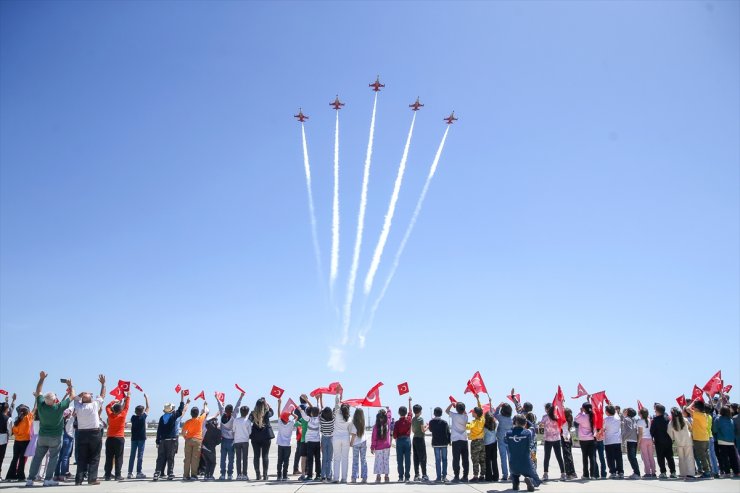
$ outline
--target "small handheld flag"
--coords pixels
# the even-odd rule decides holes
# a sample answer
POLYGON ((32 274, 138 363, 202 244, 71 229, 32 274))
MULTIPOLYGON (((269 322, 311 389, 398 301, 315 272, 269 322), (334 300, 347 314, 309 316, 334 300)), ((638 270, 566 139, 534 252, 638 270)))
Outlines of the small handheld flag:
POLYGON ((130 390, 130 382, 128 381, 119 380, 118 382, 118 386, 122 391, 127 392, 130 390))
POLYGON ((235 388, 242 393, 247 393, 237 384, 235 384, 235 388))
POLYGON ((202 389, 201 393, 200 393, 196 396, 194 400, 202 399, 205 400, 205 394, 203 390, 202 389))
POLYGON ((175 392, 178 393, 180 393, 182 389, 183 388, 179 385, 181 384, 177 384, 175 388, 175 392))
POLYGON ((133 386, 139 391, 143 392, 143 390, 137 383, 133 383, 132 381, 133 386))
POLYGON ((398 389, 399 395, 403 395, 408 393, 409 391, 409 387, 407 382, 405 382, 397 385, 398 389))
POLYGON ((273 384, 270 394, 275 397, 280 399, 284 392, 284 389, 280 388, 273 384))

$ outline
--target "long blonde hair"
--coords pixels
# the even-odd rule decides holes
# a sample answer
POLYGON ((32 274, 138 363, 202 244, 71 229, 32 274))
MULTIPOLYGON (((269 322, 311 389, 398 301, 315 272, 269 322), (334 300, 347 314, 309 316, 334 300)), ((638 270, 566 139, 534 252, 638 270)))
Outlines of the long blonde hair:
POLYGON ((265 415, 267 411, 267 406, 265 400, 261 397, 256 403, 253 411, 252 412, 252 422, 259 428, 264 427, 264 421, 265 415))

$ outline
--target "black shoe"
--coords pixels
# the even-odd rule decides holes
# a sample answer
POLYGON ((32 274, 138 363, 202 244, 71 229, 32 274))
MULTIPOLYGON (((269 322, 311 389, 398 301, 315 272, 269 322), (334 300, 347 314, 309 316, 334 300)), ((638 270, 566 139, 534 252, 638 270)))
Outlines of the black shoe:
POLYGON ((535 487, 533 482, 531 478, 525 476, 524 481, 527 486, 527 491, 529 492, 533 492, 535 491, 535 487))
POLYGON ((466 483, 468 483, 469 482, 468 477, 467 475, 463 475, 461 482, 466 483))
POLYGON ((454 483, 459 483, 460 481, 460 480, 458 476, 454 476, 451 482, 454 483))

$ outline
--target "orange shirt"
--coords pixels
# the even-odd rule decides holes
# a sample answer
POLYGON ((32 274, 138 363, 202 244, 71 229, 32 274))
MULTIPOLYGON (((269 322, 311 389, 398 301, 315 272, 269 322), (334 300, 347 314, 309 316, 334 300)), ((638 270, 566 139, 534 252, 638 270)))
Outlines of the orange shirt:
POLYGON ((115 401, 111 402, 106 407, 106 411, 108 418, 108 422, 107 437, 118 437, 123 438, 124 434, 126 419, 129 408, 130 399, 126 399, 125 404, 121 412, 117 414, 115 414, 111 411, 115 401))
POLYGON ((200 440, 202 440, 202 435, 203 423, 207 415, 203 414, 196 418, 192 418, 183 424, 182 431, 183 435, 186 439, 190 438, 200 440))
POLYGON ((12 432, 14 436, 16 441, 30 441, 30 431, 32 424, 34 420, 34 413, 35 412, 31 411, 21 420, 19 424, 12 427, 12 432))

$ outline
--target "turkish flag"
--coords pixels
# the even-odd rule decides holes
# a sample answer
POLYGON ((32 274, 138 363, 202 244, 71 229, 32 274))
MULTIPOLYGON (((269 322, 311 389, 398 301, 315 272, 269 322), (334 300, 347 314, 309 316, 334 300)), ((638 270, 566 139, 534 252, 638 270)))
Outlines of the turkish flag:
POLYGON ((714 396, 717 393, 722 389, 723 385, 721 374, 721 371, 719 371, 714 375, 712 376, 702 389, 703 391, 708 393, 710 396, 714 396))
POLYGON ((352 407, 360 407, 364 405, 365 405, 365 398, 361 398, 357 399, 348 399, 341 402, 344 404, 346 404, 352 407))
POLYGON ((223 404, 225 401, 225 393, 223 392, 216 392, 216 399, 223 404))
POLYGON ((702 391, 696 384, 692 390, 692 394, 691 399, 693 400, 702 399, 703 392, 702 391))
POLYGON ((472 392, 476 396, 481 393, 487 394, 488 392, 481 375, 479 371, 476 371, 472 378, 468 381, 467 386, 464 393, 472 392))
POLYGON ((384 385, 383 382, 379 382, 370 389, 366 395, 363 405, 369 407, 382 407, 379 394, 379 388, 384 385))
POLYGON ((201 393, 200 393, 196 396, 194 400, 198 400, 199 398, 205 400, 205 394, 203 390, 202 389, 201 393))
POLYGON ((642 403, 641 404, 640 400, 637 400, 638 411, 643 409, 644 407, 642 403))
POLYGON ((591 402, 593 407, 594 419, 594 429, 599 430, 603 428, 604 412, 604 402, 609 400, 608 399, 604 390, 591 395, 591 402))
POLYGON ((8 391, 3 389, 0 389, 0 395, 4 395, 6 396, 8 395, 8 391))
POLYGON ((284 390, 274 385, 273 384, 270 394, 275 397, 280 399, 284 392, 284 390))
POLYGON ((457 400, 452 396, 450 394, 449 399, 452 404, 456 404, 457 400))
POLYGON ((573 399, 577 399, 583 396, 589 395, 588 394, 588 393, 581 383, 579 383, 577 389, 577 395, 571 398, 573 399))
POLYGON ((558 386, 558 390, 552 402, 552 405, 554 409, 554 413, 559 426, 561 427, 566 422, 564 400, 565 399, 564 394, 560 386, 558 386))
POLYGON ((676 397, 676 401, 681 408, 685 407, 687 404, 686 398, 683 394, 677 398, 676 397))
POLYGON ((183 389, 183 396, 189 396, 190 394, 189 389, 185 389, 184 391, 183 389))
POLYGON ((242 393, 247 393, 237 384, 235 384, 235 388, 242 393))
POLYGON ((297 406, 294 401, 293 402, 291 398, 288 398, 288 400, 285 406, 282 410, 280 416, 280 418, 284 421, 288 421, 290 415, 294 412, 297 407, 297 406))
POLYGON ((409 392, 409 387, 407 382, 405 382, 397 385, 398 389, 399 395, 403 395, 409 392))
POLYGON ((119 380, 118 382, 118 386, 122 391, 127 392, 130 390, 130 382, 128 381, 119 380))
POLYGON ((320 394, 329 394, 334 395, 337 393, 340 382, 331 382, 328 387, 320 387, 313 390, 310 394, 311 397, 315 397, 320 394))
POLYGON ((143 389, 136 383, 132 383, 135 388, 139 391, 143 392, 143 389))
POLYGON ((175 392, 178 393, 180 393, 182 389, 180 385, 181 384, 177 384, 175 388, 175 392))
POLYGON ((512 403, 516 404, 521 402, 520 398, 520 394, 519 394, 512 395, 507 395, 507 397, 512 403))
MULTIPOLYGON (((725 386, 722 390, 723 393, 729 393, 732 388, 732 384, 725 386)), ((7 392, 4 394, 7 395, 7 392)))
POLYGON ((117 400, 121 400, 123 399, 125 395, 123 391, 120 387, 116 387, 109 393, 117 400))

